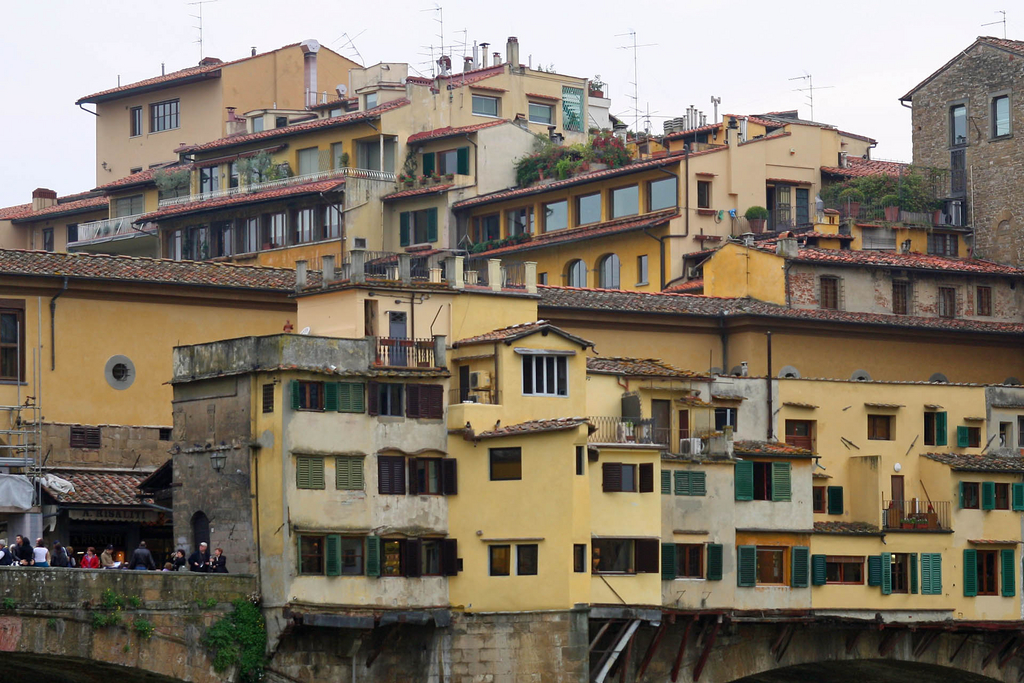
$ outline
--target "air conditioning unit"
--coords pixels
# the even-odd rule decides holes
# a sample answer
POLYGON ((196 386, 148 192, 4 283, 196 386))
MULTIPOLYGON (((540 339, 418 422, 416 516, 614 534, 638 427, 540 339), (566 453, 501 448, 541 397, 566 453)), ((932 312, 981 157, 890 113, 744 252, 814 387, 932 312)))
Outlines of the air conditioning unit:
POLYGON ((688 269, 688 277, 691 279, 696 279, 701 277, 702 268, 698 266, 693 266, 688 269))
POLYGON ((698 455, 703 453, 703 443, 702 439, 695 437, 689 438, 680 438, 679 453, 686 455, 698 455))
POLYGON ((959 226, 964 226, 964 202, 959 200, 952 200, 945 203, 945 210, 942 215, 942 221, 944 225, 959 226))
POLYGON ((471 389, 482 390, 491 388, 491 373, 487 371, 470 372, 470 385, 471 389))

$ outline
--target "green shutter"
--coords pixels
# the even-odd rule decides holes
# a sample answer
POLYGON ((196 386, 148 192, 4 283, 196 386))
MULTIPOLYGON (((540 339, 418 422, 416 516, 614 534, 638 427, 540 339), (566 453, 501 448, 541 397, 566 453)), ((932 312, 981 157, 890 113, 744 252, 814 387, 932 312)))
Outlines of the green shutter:
POLYGON ((1013 510, 1018 511, 1024 510, 1024 483, 1012 483, 1011 486, 1012 498, 1012 502, 1011 506, 1013 510))
POLYGON ((291 406, 292 410, 300 410, 300 384, 298 380, 292 380, 290 383, 290 388, 291 406))
POLYGON ((816 554, 811 557, 811 573, 812 585, 825 585, 827 581, 826 567, 827 563, 826 559, 826 555, 816 554))
POLYGON ((312 488, 310 476, 310 458, 306 457, 298 457, 296 460, 296 487, 302 489, 312 488))
POLYGON ((364 387, 363 383, 347 383, 343 382, 338 384, 338 405, 337 410, 341 412, 361 413, 365 412, 364 387))
POLYGON ((661 557, 662 577, 663 580, 673 580, 676 576, 676 561, 675 544, 667 543, 661 544, 662 559, 661 557))
POLYGON ((791 573, 792 575, 791 586, 795 588, 804 588, 808 587, 810 570, 809 565, 809 548, 804 546, 796 546, 791 549, 791 573))
POLYGON ((363 473, 363 459, 358 457, 337 456, 336 461, 336 488, 339 490, 362 490, 364 486, 363 473))
POLYGON ((772 465, 772 501, 791 501, 792 497, 791 488, 791 463, 787 462, 774 462, 772 465))
POLYGON ((910 575, 910 594, 918 594, 918 581, 919 577, 918 572, 918 553, 912 553, 909 555, 910 561, 910 565, 909 569, 910 575))
POLYGON ((935 445, 939 445, 944 446, 948 444, 948 427, 947 412, 937 412, 935 415, 935 445))
POLYGON ((695 496, 706 496, 706 472, 690 472, 690 495, 695 496))
POLYGON ((981 495, 982 493, 981 508, 984 510, 995 510, 995 483, 991 481, 985 481, 981 483, 981 495))
POLYGON ((843 486, 829 486, 827 489, 827 513, 833 515, 842 515, 844 511, 843 486))
POLYGON ((752 587, 756 585, 756 546, 737 546, 737 585, 740 587, 752 587))
POLYGON ((880 554, 881 594, 888 595, 892 593, 892 564, 891 553, 886 552, 880 554))
POLYGON ((690 495, 690 473, 686 471, 680 471, 678 470, 674 472, 674 489, 675 495, 690 495))
POLYGON ((341 572, 341 548, 340 535, 326 535, 325 560, 326 572, 327 576, 338 576, 341 572))
POLYGON ((411 214, 410 212, 402 212, 400 215, 400 246, 405 247, 411 244, 410 218, 411 214))
POLYGON ((470 150, 468 146, 466 147, 461 147, 457 149, 457 173, 461 175, 470 175, 469 164, 469 154, 470 150))
POLYGON ((753 500, 753 462, 749 461, 740 461, 735 464, 734 484, 735 490, 735 500, 748 501, 753 500))
POLYGON ((307 460, 309 460, 309 480, 310 484, 309 488, 318 489, 325 489, 324 462, 324 457, 312 457, 307 460))
POLYGON ((963 595, 969 597, 976 596, 978 588, 977 583, 977 553, 975 549, 965 548, 963 551, 963 595))
POLYGON ((920 590, 922 595, 928 595, 933 594, 932 581, 932 553, 921 553, 920 566, 920 590))
POLYGON ((969 447, 969 430, 967 426, 957 426, 957 447, 964 448, 969 447))
POLYGON ((1015 596, 1015 554, 1014 549, 1002 549, 1000 552, 1001 561, 1002 583, 1002 596, 1007 597, 1011 597, 1015 596))
POLYGON ((672 491, 672 471, 663 469, 661 472, 661 493, 667 495, 671 495, 672 491))
POLYGON ((327 411, 337 411, 339 400, 339 393, 338 384, 335 382, 324 382, 324 409, 327 411))
POLYGON ((960 509, 964 509, 965 505, 965 482, 961 481, 959 484, 959 505, 960 509))
POLYGON ((422 175, 427 176, 431 175, 435 169, 435 153, 423 153, 422 175))
POLYGON ((707 546, 707 565, 706 580, 722 580, 723 572, 723 553, 724 549, 722 544, 709 543, 707 546))
POLYGON ((876 555, 868 556, 868 586, 881 586, 882 568, 882 564, 881 557, 876 555))
POLYGON ((431 208, 426 211, 427 225, 427 241, 432 243, 438 241, 438 211, 436 207, 435 208, 431 208))
POLYGON ((366 576, 371 577, 379 577, 381 572, 381 556, 380 537, 371 535, 366 537, 366 556, 365 558, 366 576))
POLYGON ((931 564, 931 584, 932 594, 941 595, 942 591, 941 564, 942 558, 941 553, 932 553, 931 564))

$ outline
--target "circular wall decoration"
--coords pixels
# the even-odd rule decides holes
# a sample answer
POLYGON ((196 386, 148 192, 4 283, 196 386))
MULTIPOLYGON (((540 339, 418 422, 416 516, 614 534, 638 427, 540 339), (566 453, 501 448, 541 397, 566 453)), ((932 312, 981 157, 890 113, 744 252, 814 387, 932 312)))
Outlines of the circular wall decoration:
POLYGON ((113 388, 117 390, 123 390, 128 388, 133 384, 136 374, 134 363, 126 356, 122 355, 115 355, 108 359, 105 366, 104 373, 107 383, 113 388))
POLYGON ((866 370, 860 369, 854 372, 851 376, 851 380, 858 381, 871 381, 871 376, 866 370))
POLYGON ((801 375, 798 369, 791 365, 787 365, 782 368, 779 373, 779 378, 800 378, 801 375))
POLYGON ((928 381, 932 383, 948 383, 948 378, 942 373, 938 372, 931 375, 928 381))

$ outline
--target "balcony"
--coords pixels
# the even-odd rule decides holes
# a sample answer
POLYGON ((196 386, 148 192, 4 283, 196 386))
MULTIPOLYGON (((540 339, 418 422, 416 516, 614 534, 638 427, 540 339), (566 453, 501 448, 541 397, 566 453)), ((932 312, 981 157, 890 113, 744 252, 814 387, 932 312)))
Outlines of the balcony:
POLYGON ((653 419, 639 419, 608 416, 592 416, 587 418, 594 431, 587 437, 590 443, 645 445, 653 445, 667 448, 669 441, 669 429, 656 428, 653 419))
POLYGON ((361 249, 351 249, 345 254, 337 271, 325 277, 327 282, 338 280, 360 283, 384 280, 392 283, 448 285, 458 290, 467 287, 486 287, 493 291, 518 291, 532 294, 536 293, 537 278, 535 262, 504 262, 498 259, 467 259, 458 251, 443 250, 421 255, 417 253, 373 251, 361 249))
POLYGON ((388 337, 377 337, 374 341, 375 353, 374 366, 386 368, 403 368, 428 369, 444 367, 444 358, 436 355, 437 341, 440 338, 443 349, 443 337, 431 339, 419 339, 388 337), (434 365, 440 359, 440 364, 434 365))
POLYGON ((69 251, 84 245, 147 236, 156 236, 156 230, 135 227, 134 222, 144 214, 134 214, 79 224, 78 228, 78 239, 68 244, 69 251))
POLYGON ((496 388, 482 388, 457 387, 449 390, 449 405, 470 404, 497 405, 501 404, 501 392, 496 388))
POLYGON ((927 501, 912 499, 913 500, 891 501, 882 500, 882 529, 889 531, 927 531, 932 532, 943 531, 947 532, 951 530, 951 501, 927 501))

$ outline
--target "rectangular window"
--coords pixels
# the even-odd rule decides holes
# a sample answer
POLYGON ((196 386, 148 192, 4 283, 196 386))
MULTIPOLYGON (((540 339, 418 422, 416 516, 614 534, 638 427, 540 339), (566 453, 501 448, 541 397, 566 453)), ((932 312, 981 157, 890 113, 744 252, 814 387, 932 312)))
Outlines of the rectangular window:
POLYGON ((364 471, 363 473, 364 460, 362 457, 348 456, 337 456, 335 459, 335 482, 336 490, 358 490, 360 491, 364 489, 364 471))
POLYGON ((423 540, 421 544, 421 576, 438 576, 442 575, 442 556, 443 542, 439 540, 423 540))
POLYGON ((522 459, 521 448, 515 447, 513 448, 497 448, 489 449, 490 469, 490 480, 494 481, 507 480, 522 480, 522 459))
POLYGON ((68 224, 66 227, 66 244, 70 244, 78 241, 78 224, 68 224))
POLYGON ((363 563, 364 541, 363 537, 340 537, 340 543, 341 575, 363 575, 363 563))
POLYGON ((959 254, 958 239, 958 235, 950 233, 933 233, 928 236, 928 253, 932 255, 944 256, 956 258, 959 254))
POLYGON ((813 512, 816 513, 823 514, 827 513, 826 492, 826 486, 814 486, 812 489, 812 496, 813 512))
POLYGON ((440 385, 416 384, 407 384, 406 389, 406 416, 412 418, 435 419, 444 419, 444 388, 440 385))
POLYGON ((329 204, 322 207, 323 239, 335 239, 341 237, 344 219, 343 206, 340 204, 329 204))
POLYGON ((420 494, 429 495, 442 495, 442 460, 438 458, 413 458, 409 460, 410 468, 410 491, 420 494))
POLYGON ((567 356, 539 355, 524 355, 522 359, 523 395, 544 396, 559 396, 563 397, 568 395, 567 378, 567 356))
POLYGON ((753 500, 759 500, 768 501, 772 500, 773 486, 772 463, 766 462, 753 462, 753 473, 754 489, 753 500))
POLYGON ((299 575, 324 575, 324 536, 313 536, 301 535, 299 538, 299 575))
POLYGON ((219 188, 219 168, 216 166, 200 168, 200 193, 216 192, 219 188))
POLYGON ((332 169, 339 169, 344 167, 342 154, 344 153, 343 143, 339 142, 331 143, 331 147, 332 169))
POLYGON ((785 560, 786 548, 778 547, 766 547, 758 546, 756 552, 756 585, 785 585, 785 560))
POLYGON ((826 565, 825 584, 841 584, 864 585, 864 557, 848 556, 826 556, 826 565))
POLYGON ((665 209, 672 208, 677 206, 677 185, 678 181, 674 178, 665 178, 659 180, 651 181, 648 185, 648 210, 652 212, 665 209))
POLYGON ((899 315, 908 315, 910 311, 910 285, 908 281, 898 281, 894 280, 892 284, 892 309, 894 314, 899 315))
POLYGON ((576 197, 577 221, 577 225, 585 225, 600 222, 601 218, 601 193, 596 193, 588 195, 576 197))
POLYGON ((586 566, 586 544, 573 544, 573 571, 576 573, 583 573, 587 571, 586 566))
POLYGON ((644 285, 648 284, 648 255, 639 255, 637 258, 637 285, 644 285))
POLYGON ((274 410, 274 398, 275 392, 274 383, 263 384, 262 391, 262 413, 272 413, 274 410))
POLYGON ((787 419, 785 422, 785 443, 789 445, 809 450, 814 450, 814 429, 815 421, 811 420, 791 420, 787 419))
POLYGON ((264 240, 264 249, 280 248, 286 245, 286 214, 282 212, 265 215, 267 239, 264 240))
POLYGON ((950 145, 955 147, 966 145, 968 141, 967 136, 967 114, 966 105, 961 104, 950 107, 950 145))
POLYGON ((383 495, 405 495, 406 491, 405 474, 406 469, 404 456, 390 456, 378 455, 378 492, 383 495))
POLYGON ((721 431, 727 426, 731 426, 735 430, 738 424, 738 409, 729 407, 719 407, 715 409, 715 431, 721 431))
POLYGON ((296 487, 300 489, 325 489, 324 464, 324 457, 300 456, 296 458, 296 487))
POLYGON ((240 173, 237 161, 231 161, 228 165, 229 188, 238 188, 240 183, 240 173))
POLYGON ((43 250, 49 252, 54 252, 54 229, 51 227, 42 229, 42 236, 43 250))
POLYGON ((324 408, 324 386, 323 382, 308 381, 298 381, 298 399, 297 410, 322 411, 324 408))
POLYGON ((474 242, 484 242, 500 239, 500 215, 496 213, 483 216, 474 217, 473 222, 473 236, 474 242))
POLYGON ((364 110, 372 109, 378 105, 378 92, 372 92, 364 95, 364 110))
POLYGON ((637 492, 637 465, 609 462, 602 463, 602 490, 605 492, 637 492))
POLYGON ((889 441, 893 440, 892 420, 894 416, 884 415, 868 415, 867 422, 867 428, 868 432, 867 437, 870 440, 885 440, 889 441))
POLYGON ((998 572, 999 550, 977 550, 977 595, 998 595, 998 572))
POLYGON ((143 135, 143 121, 142 106, 137 106, 130 108, 130 137, 135 137, 143 135))
POLYGON ((489 576, 510 576, 511 572, 511 545, 491 545, 488 547, 489 555, 489 576))
POLYGON ((956 318, 956 289, 952 287, 939 287, 937 298, 937 309, 939 317, 950 318, 956 318))
POLYGON ((436 171, 438 175, 455 174, 458 168, 458 152, 454 149, 436 152, 436 171))
POLYGON ((99 449, 101 446, 101 428, 97 427, 71 427, 70 430, 69 444, 71 448, 99 449))
POLYGON ((697 208, 702 209, 710 209, 712 205, 712 185, 711 181, 707 181, 697 180, 697 208))
POLYGON ((538 575, 538 544, 520 544, 516 546, 517 561, 517 575, 538 575))
POLYGON ((586 447, 582 446, 575 446, 576 468, 576 475, 580 476, 585 474, 585 455, 586 447))
POLYGON ((537 275, 539 285, 548 285, 548 272, 542 272, 537 275))
POLYGON ((823 277, 820 278, 820 294, 819 305, 822 310, 839 310, 839 279, 834 277, 823 277))
POLYGON ((397 142, 394 137, 385 137, 383 144, 383 168, 381 168, 382 160, 380 138, 375 138, 368 141, 356 141, 356 160, 357 168, 380 171, 391 173, 395 172, 395 161, 397 142))
POLYGON ((529 122, 546 125, 550 125, 554 124, 554 115, 552 105, 530 102, 529 105, 529 122))
POLYGON ((240 220, 240 253, 252 253, 258 251, 260 247, 259 228, 259 217, 251 217, 240 220))
POLYGON ((677 470, 672 473, 674 481, 674 491, 675 495, 691 496, 705 496, 707 492, 706 477, 706 472, 700 471, 691 471, 677 470))
POLYGON ((947 431, 947 412, 926 412, 924 415, 924 445, 947 445, 948 440, 947 431))
POLYGON ((703 544, 675 544, 675 552, 676 576, 682 578, 703 578, 703 552, 704 548, 703 544))
POLYGON ((544 217, 544 232, 551 232, 568 228, 568 204, 567 200, 562 200, 543 205, 544 217))
POLYGON ((318 147, 312 147, 297 150, 298 174, 300 176, 307 175, 315 173, 319 171, 319 151, 318 147))
POLYGON ((211 238, 210 257, 218 257, 229 256, 233 254, 235 245, 233 225, 231 221, 223 221, 212 224, 211 228, 211 238))
POLYGON ((910 563, 909 554, 905 553, 891 553, 890 571, 891 573, 891 592, 906 594, 910 592, 910 563))
POLYGON ((633 573, 635 570, 634 543, 633 539, 592 539, 592 573, 633 573))
POLYGON ((1010 97, 1007 95, 1001 95, 992 99, 991 110, 992 128, 991 135, 994 138, 1010 135, 1011 131, 1011 120, 1010 97))
POLYGON ((584 126, 584 92, 582 88, 576 88, 568 86, 562 86, 562 124, 565 131, 582 132, 586 130, 584 126))
MULTIPOLYGON (((438 241, 437 226, 437 208, 429 208, 416 211, 404 212, 400 213, 400 246, 404 247, 416 244, 425 244, 438 241)), ((478 225, 478 219, 474 219, 474 225, 478 225)), ((496 231, 495 237, 490 239, 495 239, 499 236, 496 231)), ((495 220, 495 225, 499 221, 495 220)))
POLYGON ((610 194, 611 206, 611 210, 610 214, 612 219, 636 215, 639 213, 639 185, 632 185, 630 186, 613 189, 610 194))
POLYGON ((529 234, 533 234, 533 212, 532 207, 525 207, 523 208, 513 209, 507 212, 507 228, 509 236, 516 236, 529 234))
POLYGON ((117 198, 114 202, 114 209, 116 217, 130 216, 140 214, 144 212, 144 195, 140 194, 127 197, 123 197, 117 198))
POLYGON ((472 113, 478 115, 495 117, 499 116, 499 98, 496 97, 472 94, 472 113))
POLYGON ((960 507, 963 509, 981 509, 980 498, 980 484, 977 482, 961 482, 960 487, 960 507))
POLYGON ((400 417, 404 415, 403 406, 403 385, 396 383, 379 383, 370 388, 376 390, 377 408, 375 414, 381 416, 389 416, 400 417))
POLYGON ((157 132, 179 128, 180 122, 179 100, 176 99, 157 103, 150 105, 151 113, 151 132, 157 132))
POLYGON ((976 448, 980 447, 981 437, 981 427, 957 426, 957 447, 962 448, 976 448))
POLYGON ((1010 487, 1008 483, 995 483, 994 488, 994 509, 1001 510, 1010 510, 1010 487))
POLYGON ((405 576, 407 567, 406 558, 407 542, 403 539, 381 539, 381 556, 382 560, 381 573, 381 577, 396 577, 405 576))
POLYGON ((315 208, 311 208, 300 209, 295 212, 293 223, 293 235, 292 244, 301 244, 315 241, 317 238, 315 226, 316 211, 315 208))
POLYGON ((992 288, 989 286, 978 286, 976 289, 977 300, 976 311, 977 316, 992 316, 992 288))

